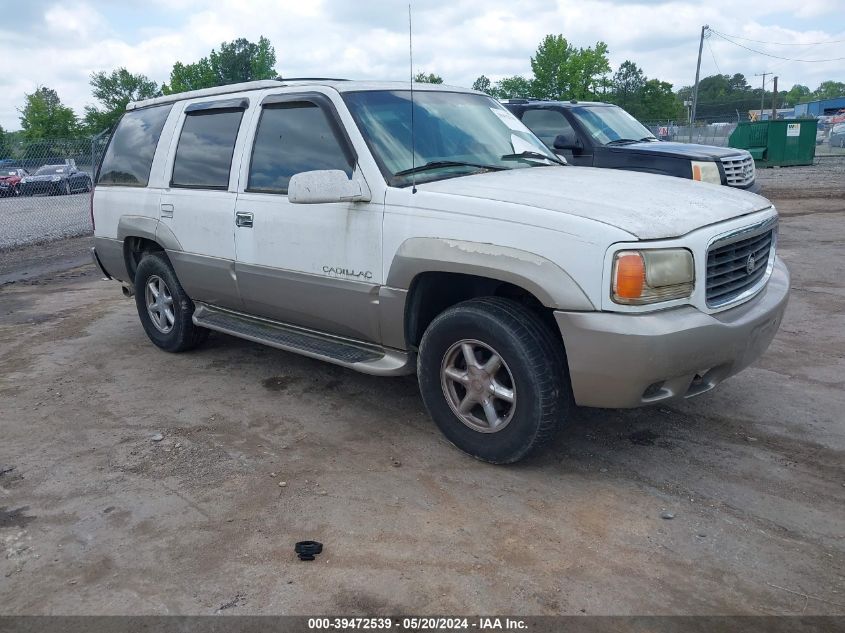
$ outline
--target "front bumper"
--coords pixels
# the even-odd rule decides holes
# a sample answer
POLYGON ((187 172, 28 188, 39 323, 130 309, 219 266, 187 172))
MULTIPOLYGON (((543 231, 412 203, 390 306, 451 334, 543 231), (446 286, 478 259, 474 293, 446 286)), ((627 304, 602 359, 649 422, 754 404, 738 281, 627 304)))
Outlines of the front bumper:
POLYGON ((50 194, 50 195, 58 193, 62 184, 61 181, 57 182, 47 181, 32 181, 20 184, 19 187, 21 195, 31 195, 50 194))
POLYGON ((766 350, 779 328, 788 300, 790 277, 785 265, 778 257, 766 287, 750 301, 725 311, 708 315, 691 306, 644 314, 626 314, 606 312, 554 312, 565 343, 573 392, 577 405, 594 407, 627 408, 698 395, 711 389, 725 379, 750 365, 766 350))

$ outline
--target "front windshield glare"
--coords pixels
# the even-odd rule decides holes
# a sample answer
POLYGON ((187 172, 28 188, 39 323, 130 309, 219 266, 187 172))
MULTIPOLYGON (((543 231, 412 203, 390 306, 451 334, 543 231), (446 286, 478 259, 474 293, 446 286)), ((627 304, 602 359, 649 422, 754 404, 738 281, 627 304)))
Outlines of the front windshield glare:
POLYGON ((395 186, 409 185, 413 176, 402 171, 434 163, 465 163, 461 165, 435 165, 415 175, 416 183, 482 172, 488 169, 510 169, 552 164, 558 160, 535 135, 508 111, 492 98, 483 95, 415 90, 413 116, 415 136, 413 162, 411 155, 411 94, 409 90, 394 91, 369 91, 345 93, 344 100, 389 183, 395 186), (521 158, 512 157, 528 151, 535 156, 521 158))
POLYGON ((626 111, 618 107, 612 106, 585 106, 572 109, 587 129, 589 134, 597 141, 603 144, 607 144, 616 141, 637 141, 648 138, 654 138, 653 134, 626 111))

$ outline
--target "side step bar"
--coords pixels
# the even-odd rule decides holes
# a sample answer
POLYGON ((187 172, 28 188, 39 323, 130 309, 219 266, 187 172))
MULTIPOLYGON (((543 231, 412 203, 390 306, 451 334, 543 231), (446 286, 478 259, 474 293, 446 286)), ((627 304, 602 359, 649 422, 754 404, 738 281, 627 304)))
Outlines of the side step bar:
POLYGON ((196 325, 255 342, 346 367, 367 374, 390 376, 411 374, 415 370, 413 357, 404 352, 326 334, 300 327, 255 317, 197 302, 192 319, 196 325))

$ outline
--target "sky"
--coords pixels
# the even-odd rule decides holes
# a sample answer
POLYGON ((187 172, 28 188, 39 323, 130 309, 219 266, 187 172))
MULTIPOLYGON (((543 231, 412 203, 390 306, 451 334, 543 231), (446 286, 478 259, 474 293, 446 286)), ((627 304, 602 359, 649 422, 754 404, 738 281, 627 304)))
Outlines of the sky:
MULTIPOLYGON (((0 24, 0 58, 5 60, 0 81, 0 125, 7 130, 17 130, 25 95, 44 85, 56 89, 63 102, 82 114, 85 104, 94 104, 89 85, 90 73, 122 67, 165 83, 174 61, 194 62, 224 41, 242 37, 255 41, 263 34, 270 39, 277 53, 277 70, 284 76, 321 76, 366 79, 406 80, 409 74, 407 0, 145 0, 133 2, 98 0, 0 0, 10 18, 0 24)), ((743 45, 778 56, 811 60, 845 58, 845 0, 766 0, 749 4, 728 0, 444 0, 413 0, 414 70, 436 73, 452 85, 469 86, 482 73, 494 80, 519 73, 530 77, 530 57, 545 34, 560 33, 576 46, 590 46, 600 39, 608 44, 612 69, 628 58, 638 64, 648 77, 671 82, 676 88, 693 84, 701 25, 741 38, 743 45)), ((815 89, 823 79, 845 81, 845 61, 802 63, 766 57, 712 36, 704 42, 701 75, 743 73, 753 85, 760 85, 756 73, 775 72, 781 89, 800 83, 815 89)))

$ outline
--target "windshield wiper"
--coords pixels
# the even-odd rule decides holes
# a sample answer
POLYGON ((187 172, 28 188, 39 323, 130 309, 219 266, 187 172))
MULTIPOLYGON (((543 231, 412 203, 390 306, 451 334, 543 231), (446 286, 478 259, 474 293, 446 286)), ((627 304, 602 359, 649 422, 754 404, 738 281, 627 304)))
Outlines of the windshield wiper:
POLYGON ((524 151, 519 153, 506 154, 500 157, 501 160, 531 160, 533 159, 550 161, 561 165, 567 164, 558 159, 539 152, 529 151, 524 151))
POLYGON ((650 142, 659 140, 656 137, 652 136, 647 136, 649 137, 644 137, 640 139, 640 142, 650 142))
POLYGON ((430 161, 425 164, 396 172, 394 176, 401 176, 413 174, 439 168, 464 166, 469 167, 488 170, 493 170, 497 171, 506 169, 505 167, 467 162, 446 160, 430 161))
POLYGON ((626 139, 622 138, 620 139, 616 139, 609 142, 605 144, 609 146, 611 145, 620 144, 627 144, 640 142, 634 139, 626 139))

